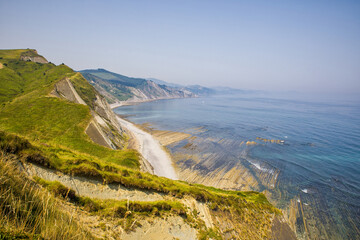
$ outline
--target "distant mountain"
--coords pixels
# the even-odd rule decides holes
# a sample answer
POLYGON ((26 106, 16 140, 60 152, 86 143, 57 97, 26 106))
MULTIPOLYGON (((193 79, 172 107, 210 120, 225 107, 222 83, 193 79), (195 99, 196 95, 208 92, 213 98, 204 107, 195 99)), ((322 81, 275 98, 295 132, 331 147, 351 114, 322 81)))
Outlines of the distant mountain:
POLYGON ((209 88, 198 85, 192 85, 184 87, 187 90, 193 92, 193 93, 198 95, 205 96, 216 94, 216 89, 209 88))
POLYGON ((218 86, 210 88, 199 85, 189 85, 185 86, 179 84, 169 83, 165 81, 154 78, 147 78, 147 80, 150 80, 160 85, 164 85, 175 88, 189 91, 197 95, 198 96, 221 95, 232 94, 265 94, 266 92, 258 90, 249 90, 239 89, 228 87, 218 86))
POLYGON ((150 80, 160 85, 164 85, 182 90, 186 90, 191 92, 199 96, 219 95, 234 94, 264 94, 267 92, 256 90, 247 90, 239 89, 228 87, 218 86, 210 88, 199 85, 189 85, 185 86, 179 84, 169 83, 165 81, 154 78, 147 78, 147 80, 150 80))
POLYGON ((189 91, 197 95, 198 96, 203 96, 212 95, 216 93, 218 91, 215 89, 213 89, 205 87, 198 85, 190 85, 186 86, 178 84, 170 83, 169 83, 165 81, 153 78, 146 78, 156 83, 161 85, 165 85, 171 87, 176 88, 180 90, 184 90, 189 91))
POLYGON ((154 78, 148 78, 146 79, 154 82, 160 85, 164 85, 175 88, 182 88, 185 86, 179 85, 181 84, 169 83, 165 81, 154 78))
POLYGON ((250 90, 238 89, 227 87, 218 86, 213 88, 215 90, 216 94, 262 94, 266 93, 266 92, 258 90, 250 90))
POLYGON ((91 69, 89 70, 84 70, 80 71, 85 78, 107 99, 109 103, 115 103, 120 101, 135 102, 150 101, 148 100, 163 99, 182 98, 197 97, 194 93, 185 89, 176 88, 163 84, 159 84, 152 80, 129 77, 108 71, 104 69, 91 69))

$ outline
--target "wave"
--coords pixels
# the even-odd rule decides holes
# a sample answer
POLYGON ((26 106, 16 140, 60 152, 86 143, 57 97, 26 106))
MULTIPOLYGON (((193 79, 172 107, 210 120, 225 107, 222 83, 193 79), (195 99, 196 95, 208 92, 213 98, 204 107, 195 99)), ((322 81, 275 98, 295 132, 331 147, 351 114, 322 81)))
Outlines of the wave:
POLYGON ((309 193, 309 190, 305 188, 306 189, 302 189, 301 191, 307 194, 309 193))
POLYGON ((257 163, 247 159, 247 160, 251 165, 255 166, 258 170, 268 173, 273 174, 275 172, 274 169, 267 168, 260 165, 260 163, 257 163))

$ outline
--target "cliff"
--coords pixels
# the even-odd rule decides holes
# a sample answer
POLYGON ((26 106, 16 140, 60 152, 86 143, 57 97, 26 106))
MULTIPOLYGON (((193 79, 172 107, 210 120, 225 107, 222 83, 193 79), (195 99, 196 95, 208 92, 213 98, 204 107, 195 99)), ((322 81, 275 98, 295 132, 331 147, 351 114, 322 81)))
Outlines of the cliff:
POLYGON ((51 95, 69 100, 69 101, 80 104, 90 106, 92 117, 90 123, 86 128, 85 133, 96 143, 103 146, 114 149, 120 149, 124 147, 126 135, 124 130, 120 126, 114 114, 106 101, 95 89, 88 85, 85 79, 78 73, 70 77, 66 77, 55 84, 54 89, 51 93, 51 95), (83 99, 84 99, 88 102, 86 103, 83 99))
POLYGON ((140 102, 153 100, 160 99, 183 98, 191 97, 195 97, 197 95, 186 89, 181 89, 155 83, 154 81, 140 78, 132 78, 124 76, 119 74, 113 73, 103 69, 98 69, 96 70, 86 70, 80 71, 83 75, 99 92, 105 96, 109 103, 115 103, 120 101, 133 102, 140 102))
POLYGON ((29 51, 24 51, 20 56, 20 60, 25 61, 31 61, 36 63, 40 63, 44 64, 49 62, 44 57, 39 55, 36 50, 32 49, 27 50, 29 51))
POLYGON ((227 191, 201 185, 167 179, 144 172, 141 168, 141 157, 137 151, 128 148, 129 136, 117 122, 104 97, 79 74, 65 65, 59 65, 23 60, 22 55, 29 50, 0 50, 0 61, 3 66, 0 70, 0 170, 1 181, 0 196, 12 196, 3 198, 0 204, 0 235, 6 238, 103 239, 174 239, 294 239, 294 235, 283 220, 282 213, 270 204, 262 193, 255 192, 227 191))

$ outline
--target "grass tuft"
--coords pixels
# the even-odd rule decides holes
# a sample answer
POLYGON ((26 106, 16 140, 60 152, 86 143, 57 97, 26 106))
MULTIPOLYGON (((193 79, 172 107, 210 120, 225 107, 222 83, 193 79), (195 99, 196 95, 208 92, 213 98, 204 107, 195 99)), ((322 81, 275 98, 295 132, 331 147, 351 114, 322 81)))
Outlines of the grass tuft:
POLYGON ((93 237, 74 220, 72 218, 68 212, 64 211, 60 205, 59 201, 54 198, 51 194, 37 187, 35 183, 28 180, 26 176, 17 169, 17 164, 13 157, 1 152, 0 165, 0 239, 92 239, 93 237))

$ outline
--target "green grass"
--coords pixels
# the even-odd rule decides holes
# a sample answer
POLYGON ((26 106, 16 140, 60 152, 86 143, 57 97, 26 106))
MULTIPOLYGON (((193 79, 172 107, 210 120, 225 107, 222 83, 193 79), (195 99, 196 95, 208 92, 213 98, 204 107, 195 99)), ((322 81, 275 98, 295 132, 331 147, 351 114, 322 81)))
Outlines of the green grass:
POLYGON ((85 103, 93 109, 94 109, 94 103, 96 99, 96 91, 93 86, 88 83, 86 79, 79 73, 77 73, 71 77, 70 80, 74 87, 77 92, 80 96, 85 102, 85 103))
POLYGON ((30 93, 34 93, 30 97, 39 96, 48 94, 55 81, 58 81, 66 76, 66 74, 72 73, 72 70, 68 67, 64 65, 57 66, 57 67, 52 64, 43 64, 31 62, 26 62, 15 59, 0 59, 0 62, 7 64, 0 71, 0 103, 4 103, 15 99, 16 97, 25 96, 30 93))
POLYGON ((108 92, 109 92, 120 101, 125 101, 132 97, 133 95, 128 88, 124 86, 121 84, 113 84, 107 83, 109 84, 103 84, 102 82, 98 82, 98 83, 102 88, 108 92))
MULTIPOLYGON (((102 79, 96 76, 86 72, 82 72, 82 75, 93 85, 96 83, 106 91, 111 93, 114 97, 121 101, 124 101, 132 97, 133 95, 128 88, 121 84, 117 84, 113 85, 102 79)), ((110 103, 112 103, 111 100, 110 103)))
POLYGON ((30 49, 9 49, 5 50, 0 50, 0 58, 7 59, 19 59, 22 53, 26 52, 30 49))
POLYGON ((20 93, 22 92, 22 90, 21 77, 16 74, 13 70, 8 68, 5 65, 0 71, 1 84, 0 87, 0 103, 8 101, 14 98, 20 93))
POLYGON ((141 78, 135 78, 129 77, 111 72, 108 71, 103 69, 99 69, 95 70, 85 70, 80 72, 89 73, 103 80, 104 81, 114 84, 118 83, 123 85, 133 87, 137 87, 146 83, 146 80, 141 78))

